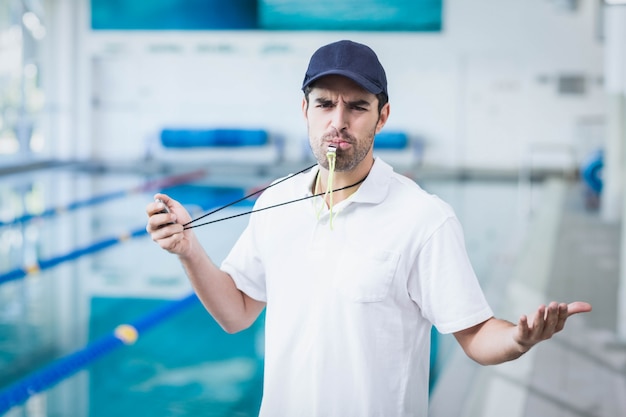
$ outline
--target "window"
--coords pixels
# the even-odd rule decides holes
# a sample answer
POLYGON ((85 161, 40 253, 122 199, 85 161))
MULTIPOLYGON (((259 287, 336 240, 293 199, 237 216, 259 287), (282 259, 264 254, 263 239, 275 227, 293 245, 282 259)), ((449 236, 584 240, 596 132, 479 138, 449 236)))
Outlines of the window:
POLYGON ((46 34, 43 24, 41 3, 37 1, 9 0, 0 2, 0 60, 0 162, 6 159, 7 155, 18 155, 28 157, 43 150, 44 145, 38 122, 39 116, 43 108, 43 94, 40 84, 40 73, 39 50, 40 42, 46 34))

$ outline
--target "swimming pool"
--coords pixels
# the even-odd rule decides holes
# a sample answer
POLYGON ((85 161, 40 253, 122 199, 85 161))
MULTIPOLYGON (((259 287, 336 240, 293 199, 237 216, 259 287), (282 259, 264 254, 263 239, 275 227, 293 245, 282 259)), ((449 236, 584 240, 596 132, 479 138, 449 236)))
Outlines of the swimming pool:
MULTIPOLYGON (((145 233, 145 207, 156 190, 164 189, 184 203, 196 214, 237 199, 269 179, 258 177, 240 178, 212 176, 202 172, 151 175, 134 172, 91 171, 68 166, 5 177, 0 186, 0 391, 0 396, 25 378, 39 378, 40 386, 59 374, 54 366, 72 374, 8 411, 8 416, 110 416, 114 415, 179 416, 254 416, 260 403, 263 362, 263 317, 249 329, 236 335, 225 334, 191 294, 191 288, 176 258, 159 249, 145 233), (132 324, 141 329, 136 343, 127 345, 111 334, 120 324, 132 324)), ((461 181, 424 178, 419 184, 453 205, 465 228, 468 251, 484 287, 491 287, 514 259, 515 249, 524 225, 518 183, 509 181, 461 181)), ((247 222, 246 215, 196 230, 215 262, 221 261, 247 222)), ((434 372, 435 379, 454 345, 449 338, 440 338, 434 372)), ((219 212, 219 218, 247 211, 252 203, 242 203, 219 212)))

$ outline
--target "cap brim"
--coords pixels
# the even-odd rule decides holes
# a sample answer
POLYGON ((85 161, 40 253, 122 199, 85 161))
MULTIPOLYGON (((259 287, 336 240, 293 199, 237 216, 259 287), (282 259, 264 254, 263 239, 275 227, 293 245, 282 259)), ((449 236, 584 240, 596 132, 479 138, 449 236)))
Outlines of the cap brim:
POLYGON ((317 74, 308 80, 303 84, 302 89, 306 88, 309 85, 323 77, 330 75, 340 75, 348 78, 355 82, 368 91, 373 94, 378 94, 383 92, 385 90, 379 86, 359 74, 349 71, 337 69, 327 71, 317 74))

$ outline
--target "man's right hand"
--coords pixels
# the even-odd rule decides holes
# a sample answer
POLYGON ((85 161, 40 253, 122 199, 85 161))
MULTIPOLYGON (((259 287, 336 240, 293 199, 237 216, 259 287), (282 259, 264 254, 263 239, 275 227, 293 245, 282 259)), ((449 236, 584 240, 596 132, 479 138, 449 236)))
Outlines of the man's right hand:
POLYGON ((152 239, 162 248, 173 254, 182 255, 189 251, 191 246, 190 239, 193 235, 192 230, 183 230, 183 225, 191 221, 191 217, 185 208, 177 201, 164 194, 156 194, 154 197, 155 201, 148 204, 146 208, 146 212, 148 216, 148 222, 146 228, 152 239))

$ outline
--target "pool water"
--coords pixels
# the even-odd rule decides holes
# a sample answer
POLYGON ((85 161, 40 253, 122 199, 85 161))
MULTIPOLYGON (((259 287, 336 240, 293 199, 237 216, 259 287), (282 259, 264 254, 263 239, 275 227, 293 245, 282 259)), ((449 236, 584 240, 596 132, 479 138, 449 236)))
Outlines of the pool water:
MULTIPOLYGON (((249 416, 257 413, 261 397, 262 369, 262 319, 248 330, 228 336, 211 318, 198 301, 187 309, 142 335, 134 345, 116 350, 91 366, 89 372, 89 416, 102 416, 127 415, 129 410, 134 410, 132 414, 149 416, 168 415, 249 416)), ((120 323, 126 323, 159 307, 164 301, 157 300, 106 298, 100 297, 91 300, 91 315, 90 334, 103 334, 120 323)))

